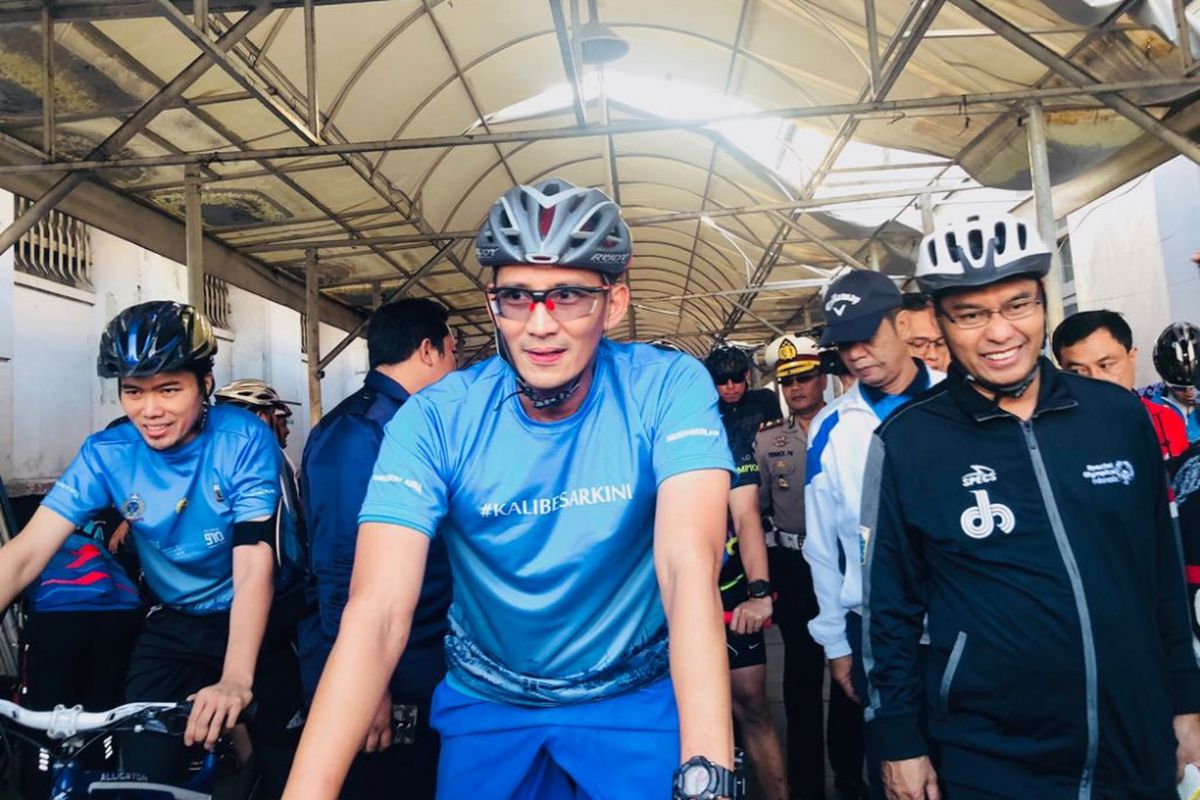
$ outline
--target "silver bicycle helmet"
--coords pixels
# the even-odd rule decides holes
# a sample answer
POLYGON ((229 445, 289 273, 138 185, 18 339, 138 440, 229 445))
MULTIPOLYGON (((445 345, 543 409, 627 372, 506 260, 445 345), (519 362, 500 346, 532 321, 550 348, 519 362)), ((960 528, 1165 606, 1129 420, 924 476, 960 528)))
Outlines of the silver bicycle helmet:
POLYGON ((275 389, 260 379, 239 379, 224 387, 217 390, 214 396, 218 403, 235 403, 243 406, 267 409, 273 408, 280 409, 286 405, 299 405, 299 403, 282 399, 275 389))
POLYGON ((624 273, 632 254, 632 242, 628 226, 622 220, 619 207, 603 192, 595 188, 576 187, 564 179, 552 178, 530 186, 518 185, 504 193, 492 206, 477 238, 476 253, 481 266, 494 267, 523 264, 556 266, 593 270, 610 278, 624 273))

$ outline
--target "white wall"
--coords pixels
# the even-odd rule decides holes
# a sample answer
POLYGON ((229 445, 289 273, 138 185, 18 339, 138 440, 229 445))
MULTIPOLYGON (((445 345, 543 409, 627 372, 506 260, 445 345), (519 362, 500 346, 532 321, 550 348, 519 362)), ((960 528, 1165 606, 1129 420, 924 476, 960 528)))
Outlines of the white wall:
MULTIPOLYGON (((0 254, 0 478, 12 476, 13 427, 11 414, 4 411, 13 407, 13 343, 15 329, 12 292, 3 288, 13 285, 13 252, 11 248, 6 252, 0 254)), ((0 223, 7 224, 12 220, 14 212, 14 200, 11 194, 0 192, 0 223)))
POLYGON ((1191 255, 1200 249, 1200 227, 1196 224, 1200 216, 1200 166, 1181 156, 1154 171, 1158 216, 1158 241, 1163 257, 1167 293, 1172 320, 1182 320, 1200 324, 1200 269, 1191 260, 1191 255))
POLYGON ((1200 324, 1200 271, 1190 260, 1190 253, 1200 249, 1200 230, 1195 223, 1200 212, 1200 167, 1180 157, 1098 199, 1067 217, 1075 268, 1075 287, 1079 310, 1110 309, 1122 313, 1133 329, 1135 344, 1140 350, 1136 382, 1141 386, 1159 380, 1150 358, 1154 341, 1165 326, 1180 319, 1200 324))
MULTIPOLYGON (((109 319, 128 305, 155 299, 186 300, 186 271, 184 266, 93 228, 91 241, 94 255, 92 291, 75 290, 12 271, 12 251, 0 256, 0 473, 13 494, 46 488, 70 462, 84 437, 121 413, 115 381, 99 379, 94 368, 100 332, 109 319)), ((214 372, 218 387, 236 378, 263 377, 286 398, 305 403, 297 412, 288 451, 298 463, 308 431, 306 366, 300 353, 300 315, 288 308, 230 286, 230 331, 218 330, 218 352, 214 372)), ((330 365, 323 386, 323 406, 327 410, 361 385, 367 364, 365 339, 358 339, 330 365)), ((13 220, 12 196, 0 190, 0 228, 13 220)), ((338 328, 322 325, 322 348, 327 351, 346 334, 338 328)))

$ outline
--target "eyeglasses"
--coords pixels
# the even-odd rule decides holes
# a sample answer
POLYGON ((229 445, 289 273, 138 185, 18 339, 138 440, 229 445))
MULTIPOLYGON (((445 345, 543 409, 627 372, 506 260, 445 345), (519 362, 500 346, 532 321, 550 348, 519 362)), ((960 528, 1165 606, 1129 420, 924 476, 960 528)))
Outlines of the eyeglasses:
POLYGON ((544 304, 551 317, 560 322, 580 319, 591 315, 596 309, 601 295, 609 290, 611 286, 562 286, 540 291, 517 287, 502 287, 492 288, 488 292, 493 313, 506 320, 525 321, 529 319, 538 303, 544 304))
POLYGON ((998 314, 1006 320, 1015 321, 1027 318, 1034 314, 1042 304, 1042 300, 1038 298, 1017 298, 1006 303, 998 308, 990 309, 969 309, 952 314, 940 309, 939 313, 960 329, 977 329, 982 328, 989 324, 994 314, 998 314))
POLYGON ((946 347, 945 339, 941 337, 936 338, 920 337, 916 337, 907 341, 908 346, 912 349, 923 353, 927 351, 931 348, 937 349, 941 349, 946 347))
POLYGON ((783 377, 778 379, 778 384, 782 387, 786 387, 790 386, 794 383, 808 383, 819 377, 820 373, 816 370, 805 374, 783 377))
POLYGON ((722 386, 728 383, 741 384, 745 382, 747 376, 743 373, 722 373, 713 376, 713 381, 716 386, 722 386))

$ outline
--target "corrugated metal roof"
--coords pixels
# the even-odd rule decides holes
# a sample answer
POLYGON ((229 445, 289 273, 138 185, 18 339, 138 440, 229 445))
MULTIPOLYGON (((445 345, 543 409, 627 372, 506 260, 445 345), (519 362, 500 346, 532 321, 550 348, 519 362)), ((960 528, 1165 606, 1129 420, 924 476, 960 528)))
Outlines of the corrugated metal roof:
MULTIPOLYGON (((849 264, 907 273, 922 224, 916 198, 926 186, 940 214, 1017 205, 1030 191, 1022 102, 1039 95, 1047 110, 1052 176, 1061 187, 1059 214, 1174 153, 1087 88, 1075 87, 970 15, 968 0, 875 0, 880 67, 873 86, 870 36, 862 0, 690 0, 683 2, 548 0, 388 0, 384 2, 319 2, 315 11, 317 131, 309 130, 304 15, 299 2, 283 2, 140 133, 113 154, 124 166, 94 173, 118 190, 181 218, 184 174, 177 162, 205 153, 203 168, 206 233, 292 279, 303 279, 304 247, 318 241, 325 296, 363 309, 423 267, 455 233, 448 255, 412 282, 410 292, 442 298, 467 334, 486 343, 487 321, 477 289, 482 276, 466 235, 509 185, 555 175, 613 191, 633 223, 637 252, 631 275, 637 310, 622 336, 672 337, 699 353, 717 336, 756 341, 809 323, 814 282, 849 264), (595 16, 629 44, 627 55, 603 69, 581 63, 570 44, 581 23, 595 16), (731 208, 870 196, 819 208, 726 213, 731 208), (384 142, 341 154, 322 144, 384 142), (268 159, 252 152, 269 148, 306 148, 268 159), (702 126, 694 121, 728 116, 740 121, 702 126), (787 291, 746 289, 790 281, 787 291), (469 144, 464 133, 504 140, 469 144)), ((60 158, 82 158, 201 54, 199 36, 215 41, 254 3, 208 0, 207 32, 193 28, 190 3, 57 0, 54 6, 56 148, 60 158)), ((1124 96, 1190 134, 1197 81, 1172 40, 1177 37, 1171 2, 1010 1, 986 7, 1104 84, 1141 85, 1124 96)), ((9 152, 43 148, 40 1, 0 0, 0 131, 9 152)))

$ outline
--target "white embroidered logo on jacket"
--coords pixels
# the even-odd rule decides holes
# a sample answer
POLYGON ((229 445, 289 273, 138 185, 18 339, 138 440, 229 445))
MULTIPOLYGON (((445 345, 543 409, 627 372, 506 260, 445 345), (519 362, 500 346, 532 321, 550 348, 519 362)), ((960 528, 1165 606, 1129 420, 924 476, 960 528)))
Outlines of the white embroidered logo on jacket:
POLYGON ((972 490, 972 494, 976 500, 976 504, 967 508, 960 517, 960 522, 963 532, 968 536, 975 539, 984 539, 991 535, 997 526, 1007 535, 1015 529, 1015 516, 1009 507, 1000 503, 991 503, 987 490, 972 490))

